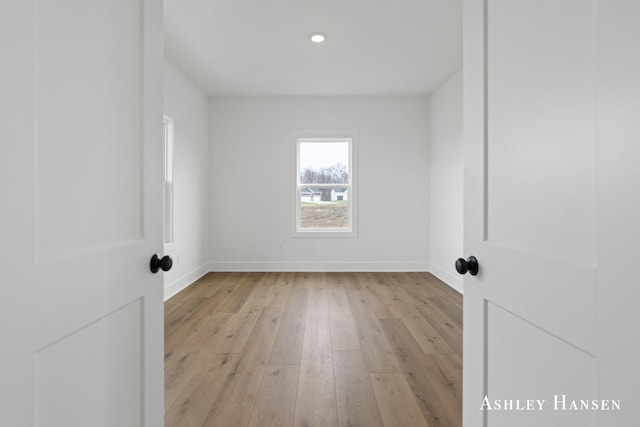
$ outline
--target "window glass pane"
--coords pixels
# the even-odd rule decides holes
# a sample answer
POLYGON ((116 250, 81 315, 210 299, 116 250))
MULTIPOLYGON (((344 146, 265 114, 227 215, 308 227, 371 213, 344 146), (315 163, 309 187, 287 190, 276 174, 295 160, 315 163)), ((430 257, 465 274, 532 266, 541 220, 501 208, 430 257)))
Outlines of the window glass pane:
POLYGON ((164 243, 173 243, 173 185, 170 183, 165 183, 164 192, 164 243))
POLYGON ((349 142, 299 142, 299 172, 301 184, 344 184, 349 183, 349 142))
POLYGON ((299 199, 300 203, 299 222, 300 229, 321 229, 346 230, 350 229, 349 196, 349 187, 324 187, 322 188, 301 186, 299 190, 299 199))
POLYGON ((173 128, 173 121, 165 116, 164 125, 164 198, 163 218, 164 226, 164 244, 173 243, 174 239, 173 232, 173 161, 174 157, 173 128))

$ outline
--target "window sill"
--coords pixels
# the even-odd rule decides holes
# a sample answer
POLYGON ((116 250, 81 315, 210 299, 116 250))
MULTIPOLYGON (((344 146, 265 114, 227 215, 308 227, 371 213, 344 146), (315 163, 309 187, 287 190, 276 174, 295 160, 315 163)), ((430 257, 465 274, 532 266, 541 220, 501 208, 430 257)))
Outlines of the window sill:
POLYGON ((305 238, 353 238, 358 237, 357 231, 323 231, 320 230, 316 231, 296 231, 292 237, 305 238))

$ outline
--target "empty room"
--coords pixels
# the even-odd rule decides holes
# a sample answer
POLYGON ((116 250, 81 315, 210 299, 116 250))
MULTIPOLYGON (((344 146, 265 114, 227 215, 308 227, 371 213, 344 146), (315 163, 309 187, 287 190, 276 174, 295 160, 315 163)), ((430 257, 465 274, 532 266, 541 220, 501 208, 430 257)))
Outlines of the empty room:
POLYGON ((640 258, 640 120, 640 2, 629 0, 408 0, 395 1, 276 0, 269 2, 218 0, 6 0, 0 7, 0 109, 3 125, 0 227, 3 277, 0 287, 0 376, 0 425, 15 427, 242 427, 246 426, 407 427, 623 427, 640 425, 640 342, 633 331, 640 322, 635 260, 640 258))

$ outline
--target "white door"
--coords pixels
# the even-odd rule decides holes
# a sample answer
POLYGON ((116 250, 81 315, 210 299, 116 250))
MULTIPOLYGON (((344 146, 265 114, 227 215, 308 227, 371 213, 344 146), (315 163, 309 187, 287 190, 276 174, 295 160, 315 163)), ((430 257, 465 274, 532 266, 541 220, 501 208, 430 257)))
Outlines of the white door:
POLYGON ((464 423, 465 427, 536 426, 582 427, 595 425, 620 427, 640 425, 638 408, 640 344, 635 329, 640 323, 637 304, 640 294, 635 262, 640 256, 640 191, 640 48, 640 2, 633 0, 465 0, 464 24, 465 220, 465 256, 476 255, 480 266, 478 276, 465 276, 464 385, 464 423))
POLYGON ((0 190, 0 258, 2 265, 0 292, 0 426, 35 426, 42 427, 159 426, 163 425, 163 344, 162 277, 149 273, 149 257, 162 248, 161 206, 162 158, 162 5, 160 0, 46 0, 38 1, 8 0, 0 8, 0 115, 1 119, 0 190))

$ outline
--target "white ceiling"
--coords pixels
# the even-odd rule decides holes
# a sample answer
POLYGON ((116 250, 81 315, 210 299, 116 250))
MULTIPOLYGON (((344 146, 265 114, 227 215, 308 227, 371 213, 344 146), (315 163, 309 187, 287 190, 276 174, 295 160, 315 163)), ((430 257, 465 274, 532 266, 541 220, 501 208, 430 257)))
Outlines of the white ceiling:
POLYGON ((165 0, 165 52, 168 59, 179 68, 211 96, 278 95, 428 95, 462 65, 462 0, 165 0), (313 44, 308 37, 314 30, 328 34, 327 41, 320 45, 313 44))

